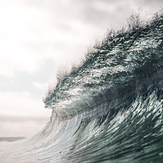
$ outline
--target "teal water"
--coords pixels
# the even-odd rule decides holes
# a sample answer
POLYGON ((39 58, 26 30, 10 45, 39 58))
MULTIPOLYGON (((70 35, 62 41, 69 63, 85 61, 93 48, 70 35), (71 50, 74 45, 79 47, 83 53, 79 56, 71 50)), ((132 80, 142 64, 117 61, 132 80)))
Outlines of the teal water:
MULTIPOLYGON (((55 89, 50 91, 44 102, 46 107, 52 109, 52 115, 50 121, 43 130, 30 140, 23 144, 23 149, 9 155, 14 161, 19 159, 19 162, 66 163, 80 163, 163 163, 163 14, 158 17, 154 18, 149 24, 142 26, 134 26, 126 31, 120 31, 116 33, 109 33, 103 41, 101 45, 95 46, 87 56, 86 60, 81 67, 75 69, 68 75, 61 79, 58 78, 58 83, 55 89)), ((10 163, 10 159, 6 159, 8 155, 3 155, 0 160, 10 163)))

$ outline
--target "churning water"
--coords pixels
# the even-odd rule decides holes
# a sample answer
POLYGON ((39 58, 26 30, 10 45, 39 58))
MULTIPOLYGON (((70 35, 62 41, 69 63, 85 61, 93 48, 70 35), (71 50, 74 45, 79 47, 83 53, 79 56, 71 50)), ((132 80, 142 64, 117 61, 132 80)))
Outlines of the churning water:
POLYGON ((125 32, 109 33, 103 41, 101 45, 95 46, 91 53, 87 55, 87 58, 81 67, 75 69, 68 75, 62 79, 58 79, 58 83, 55 89, 49 93, 45 100, 45 106, 52 109, 52 115, 50 121, 44 129, 34 137, 25 143, 14 145, 7 151, 2 150, 0 154, 0 162, 5 163, 9 162, 16 163, 33 163, 37 162, 44 163, 136 163, 163 163, 163 16, 159 16, 149 24, 142 27, 135 26, 125 32))

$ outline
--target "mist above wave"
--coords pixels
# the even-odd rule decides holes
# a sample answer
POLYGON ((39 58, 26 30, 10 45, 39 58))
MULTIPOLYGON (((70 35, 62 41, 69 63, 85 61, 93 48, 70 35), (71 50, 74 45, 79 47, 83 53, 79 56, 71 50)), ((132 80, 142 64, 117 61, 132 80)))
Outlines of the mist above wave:
POLYGON ((115 100, 122 97, 129 92, 135 90, 142 81, 150 77, 157 72, 162 69, 163 65, 163 15, 159 15, 154 18, 151 22, 144 25, 141 24, 138 17, 133 18, 133 22, 129 24, 128 30, 123 30, 115 32, 109 32, 100 45, 95 45, 91 52, 87 54, 86 59, 82 66, 73 70, 69 75, 65 75, 62 79, 58 78, 58 82, 56 88, 50 91, 44 101, 46 107, 54 109, 55 112, 59 112, 64 117, 71 117, 79 113, 90 110, 96 106, 104 102, 109 103, 114 99, 115 100))
POLYGON ((75 69, 68 75, 58 78, 58 83, 55 89, 51 90, 45 100, 46 107, 53 109, 50 121, 45 128, 32 138, 26 142, 17 145, 8 150, 8 147, 0 149, 1 153, 0 161, 8 163, 13 162, 19 162, 23 163, 30 162, 48 162, 52 163, 65 162, 115 162, 120 162, 124 163, 129 162, 142 163, 153 162, 160 163, 163 159, 163 150, 162 146, 163 140, 163 113, 163 23, 163 15, 158 16, 148 24, 142 26, 136 18, 127 31, 111 32, 108 34, 101 44, 95 46, 88 54, 85 61, 81 67, 75 69))

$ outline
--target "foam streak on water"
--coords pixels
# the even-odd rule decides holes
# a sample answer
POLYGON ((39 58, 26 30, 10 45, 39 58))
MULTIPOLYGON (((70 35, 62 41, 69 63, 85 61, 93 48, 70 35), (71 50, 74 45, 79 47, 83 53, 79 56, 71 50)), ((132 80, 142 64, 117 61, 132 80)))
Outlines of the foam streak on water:
POLYGON ((155 18, 150 24, 143 27, 136 26, 125 32, 120 32, 116 34, 110 33, 104 40, 101 46, 96 46, 88 56, 83 65, 79 68, 75 69, 63 79, 58 79, 58 83, 55 89, 49 93, 45 101, 45 106, 52 109, 52 115, 50 121, 44 129, 30 140, 16 145, 12 145, 9 150, 1 149, 0 154, 0 162, 7 163, 11 162, 28 163, 33 163, 37 162, 44 163, 68 163, 66 162, 85 163, 159 163, 163 162, 163 16, 155 18))

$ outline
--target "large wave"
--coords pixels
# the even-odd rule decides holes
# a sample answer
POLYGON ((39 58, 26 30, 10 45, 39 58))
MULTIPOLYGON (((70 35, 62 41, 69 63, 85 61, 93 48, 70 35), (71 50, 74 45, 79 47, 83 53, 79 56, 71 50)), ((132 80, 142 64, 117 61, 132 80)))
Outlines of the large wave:
POLYGON ((52 109, 52 115, 50 121, 43 130, 27 142, 23 143, 23 148, 19 148, 14 152, 2 153, 4 157, 0 157, 0 162, 10 162, 11 157, 16 162, 28 162, 32 163, 36 162, 47 163, 69 162, 82 163, 107 163, 159 163, 163 162, 163 15, 160 15, 144 26, 140 26, 136 23, 126 31, 120 31, 116 33, 112 32, 108 33, 101 45, 95 46, 87 56, 86 60, 81 67, 75 69, 68 75, 62 79, 58 79, 58 83, 55 89, 49 93, 45 100, 45 106, 52 109))

